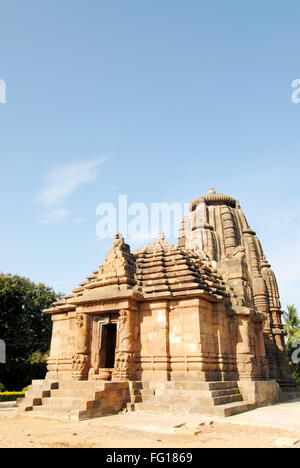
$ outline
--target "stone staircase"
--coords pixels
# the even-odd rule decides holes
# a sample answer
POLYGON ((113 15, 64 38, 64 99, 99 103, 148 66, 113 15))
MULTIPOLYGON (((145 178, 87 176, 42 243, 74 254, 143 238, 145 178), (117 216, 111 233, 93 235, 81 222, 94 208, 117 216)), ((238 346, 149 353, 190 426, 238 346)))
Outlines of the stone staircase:
POLYGON ((130 401, 127 405, 127 410, 132 411, 156 413, 166 412, 187 414, 200 414, 204 415, 225 417, 251 410, 255 407, 253 403, 243 401, 237 382, 230 381, 220 382, 172 382, 130 382, 131 386, 130 391, 130 401))
POLYGON ((57 419, 61 419, 78 421, 115 413, 121 410, 129 399, 128 382, 85 381, 41 381, 35 380, 29 388, 24 398, 17 401, 19 413, 25 412, 33 416, 57 419))
POLYGON ((158 413, 166 412, 187 414, 197 414, 226 417, 253 409, 253 403, 243 401, 237 382, 230 381, 224 382, 193 382, 161 381, 143 382, 135 381, 131 382, 85 381, 51 381, 35 380, 29 388, 24 398, 17 401, 18 407, 18 412, 38 417, 77 421, 117 413, 123 409, 130 411, 158 413))

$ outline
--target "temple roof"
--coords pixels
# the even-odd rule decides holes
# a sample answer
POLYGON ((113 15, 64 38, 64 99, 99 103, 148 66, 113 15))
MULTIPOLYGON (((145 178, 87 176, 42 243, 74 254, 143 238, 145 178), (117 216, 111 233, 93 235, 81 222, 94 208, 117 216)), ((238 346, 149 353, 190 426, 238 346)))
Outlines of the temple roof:
POLYGON ((170 243, 165 241, 161 236, 159 240, 138 250, 134 254, 136 261, 136 275, 137 285, 145 298, 159 296, 178 296, 195 294, 200 295, 206 295, 220 299, 226 295, 225 290, 225 286, 221 278, 210 264, 202 259, 196 252, 190 252, 177 247, 170 243))
POLYGON ((200 197, 191 202, 190 207, 191 211, 194 211, 196 208, 200 203, 204 203, 207 205, 226 205, 235 208, 237 204, 237 200, 234 198, 230 196, 224 194, 220 194, 216 193, 215 189, 211 188, 206 195, 200 197))
POLYGON ((108 300, 118 297, 135 297, 138 301, 163 298, 175 298, 191 296, 202 296, 214 301, 222 299, 227 296, 224 283, 210 261, 203 259, 199 253, 182 249, 164 240, 164 234, 160 232, 158 240, 136 251, 132 254, 129 247, 124 241, 123 237, 119 233, 115 237, 113 245, 102 265, 70 294, 61 301, 54 303, 52 308, 45 311, 51 313, 66 312, 73 309, 80 304, 98 301, 102 299, 108 300))

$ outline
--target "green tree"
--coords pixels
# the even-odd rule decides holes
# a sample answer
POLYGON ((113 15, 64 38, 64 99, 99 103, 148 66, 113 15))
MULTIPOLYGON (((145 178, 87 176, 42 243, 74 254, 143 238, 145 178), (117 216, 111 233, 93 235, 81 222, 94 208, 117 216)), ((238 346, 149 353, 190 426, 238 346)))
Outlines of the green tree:
POLYGON ((299 319, 297 311, 294 305, 289 305, 291 306, 287 306, 287 311, 284 312, 283 316, 285 324, 284 325, 285 330, 287 334, 287 344, 288 342, 296 340, 295 335, 299 334, 300 330, 300 319, 299 319))
POLYGON ((4 340, 6 344, 6 364, 0 364, 0 381, 10 390, 17 390, 22 388, 30 383, 32 379, 43 378, 45 373, 46 367, 45 355, 49 350, 51 335, 51 319, 49 315, 43 313, 43 309, 48 308, 52 303, 61 298, 61 294, 56 294, 54 290, 41 283, 36 284, 27 279, 17 275, 5 274, 0 274, 0 339, 4 340))
POLYGON ((286 343, 289 360, 292 372, 294 376, 300 384, 300 367, 299 363, 292 362, 292 355, 295 350, 293 344, 296 340, 300 340, 300 320, 296 309, 294 305, 289 305, 291 306, 287 306, 287 311, 285 311, 283 315, 284 321, 284 326, 286 333, 286 343))

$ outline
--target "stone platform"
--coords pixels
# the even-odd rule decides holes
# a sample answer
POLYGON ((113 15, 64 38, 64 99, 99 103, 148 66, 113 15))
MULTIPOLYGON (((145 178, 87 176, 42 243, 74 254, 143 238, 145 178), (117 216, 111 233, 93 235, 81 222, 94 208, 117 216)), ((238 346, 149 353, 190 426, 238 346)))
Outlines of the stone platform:
MULTIPOLYGON (((122 381, 118 382, 98 381, 63 381, 35 380, 27 391, 25 398, 18 400, 18 412, 29 414, 33 416, 77 421, 117 413, 121 411, 151 413, 163 413, 194 414, 225 417, 251 410, 260 404, 255 393, 256 386, 241 386, 240 382, 232 381, 201 382, 193 381, 122 381), (249 399, 244 399, 246 394, 249 399)), ((256 382, 259 389, 267 389, 269 393, 265 393, 269 402, 277 396, 271 396, 272 386, 272 381, 267 382, 256 382)), ((261 392, 259 397, 263 400, 261 392)))

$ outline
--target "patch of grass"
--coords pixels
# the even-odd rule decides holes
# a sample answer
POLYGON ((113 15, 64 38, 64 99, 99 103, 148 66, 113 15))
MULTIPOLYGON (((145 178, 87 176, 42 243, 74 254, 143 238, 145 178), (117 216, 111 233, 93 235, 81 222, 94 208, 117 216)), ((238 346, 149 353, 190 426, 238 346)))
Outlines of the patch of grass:
POLYGON ((18 399, 16 398, 21 398, 25 396, 25 393, 23 392, 4 392, 0 393, 0 402, 16 401, 18 399))

